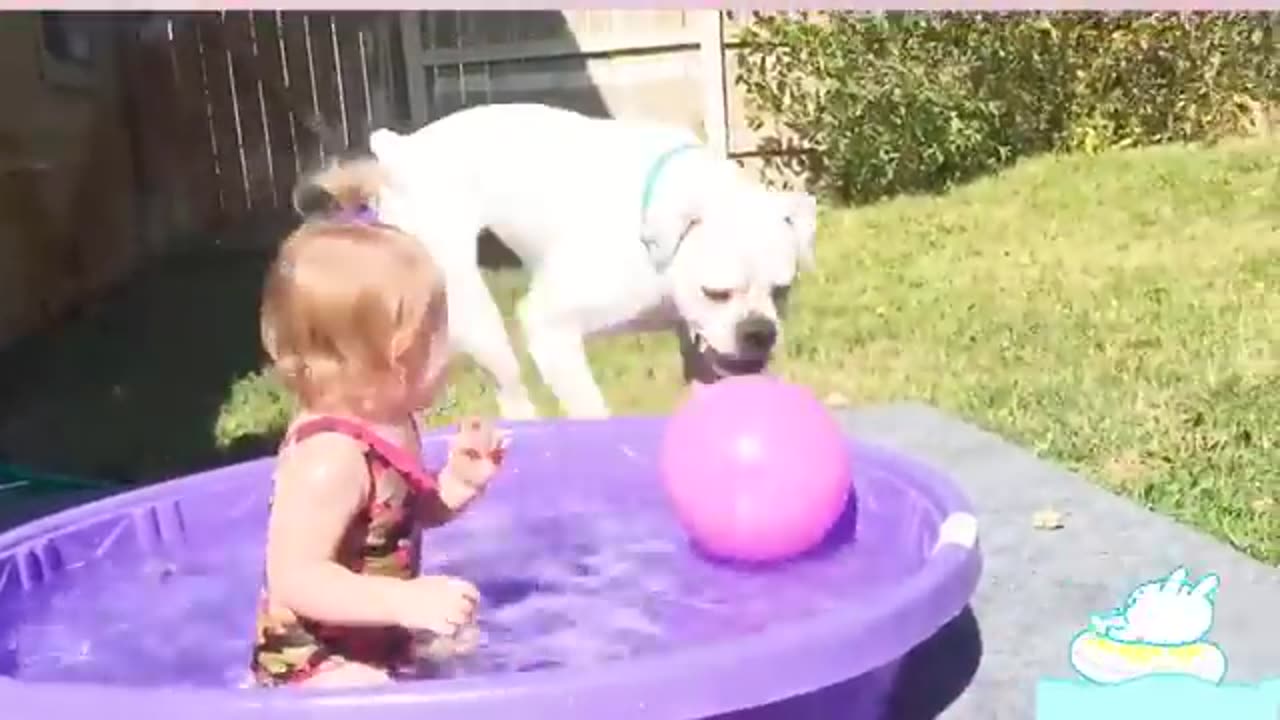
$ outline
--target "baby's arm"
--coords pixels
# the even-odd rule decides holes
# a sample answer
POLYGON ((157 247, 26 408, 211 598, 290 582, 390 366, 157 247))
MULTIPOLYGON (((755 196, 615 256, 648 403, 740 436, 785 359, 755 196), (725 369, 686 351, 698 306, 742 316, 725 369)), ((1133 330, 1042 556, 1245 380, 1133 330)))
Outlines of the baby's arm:
POLYGON ((416 514, 419 524, 422 528, 427 529, 441 526, 449 522, 459 513, 461 509, 449 505, 442 496, 439 488, 433 491, 422 493, 419 499, 416 514))
POLYGON ((318 435, 292 448, 281 460, 277 473, 273 506, 268 529, 267 575, 272 598, 297 614, 319 621, 348 625, 398 625, 396 600, 406 584, 400 579, 356 574, 334 561, 336 551, 353 517, 366 501, 370 480, 361 445, 340 435, 318 435))
POLYGON ((445 524, 457 516, 478 494, 478 490, 468 487, 451 474, 447 466, 437 476, 437 486, 434 491, 422 493, 418 506, 417 516, 421 525, 425 528, 437 527, 445 524))
POLYGON ((434 492, 424 494, 417 516, 423 525, 429 527, 441 525, 449 521, 480 495, 498 469, 508 444, 509 437, 506 432, 494 429, 490 423, 471 418, 460 423, 460 432, 451 439, 448 460, 437 476, 437 486, 434 492))

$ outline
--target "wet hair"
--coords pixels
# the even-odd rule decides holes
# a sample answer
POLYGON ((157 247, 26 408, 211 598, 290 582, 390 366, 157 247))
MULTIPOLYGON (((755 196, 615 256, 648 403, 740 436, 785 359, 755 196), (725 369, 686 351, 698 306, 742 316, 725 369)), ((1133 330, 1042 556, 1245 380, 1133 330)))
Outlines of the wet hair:
POLYGON ((294 206, 304 220, 283 242, 266 276, 260 318, 262 342, 277 375, 307 409, 360 412, 373 381, 420 369, 406 366, 407 358, 422 357, 432 335, 445 329, 445 294, 442 274, 422 243, 414 237, 377 219, 377 197, 387 181, 382 169, 373 158, 341 159, 302 179, 293 194, 294 206))

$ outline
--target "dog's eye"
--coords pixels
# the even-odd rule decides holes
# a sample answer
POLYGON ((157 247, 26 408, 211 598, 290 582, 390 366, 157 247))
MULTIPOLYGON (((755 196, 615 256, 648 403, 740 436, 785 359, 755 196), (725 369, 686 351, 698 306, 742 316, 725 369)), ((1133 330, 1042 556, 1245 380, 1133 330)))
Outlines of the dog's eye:
POLYGON ((703 287, 702 291, 705 297, 709 300, 716 303, 722 303, 728 301, 731 295, 731 290, 717 289, 703 287))

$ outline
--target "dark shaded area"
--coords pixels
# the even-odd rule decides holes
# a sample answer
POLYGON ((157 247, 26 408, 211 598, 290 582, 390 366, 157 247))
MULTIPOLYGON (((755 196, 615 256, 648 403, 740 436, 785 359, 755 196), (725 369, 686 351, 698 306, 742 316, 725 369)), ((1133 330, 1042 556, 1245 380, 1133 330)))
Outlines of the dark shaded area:
POLYGON ((888 717, 897 720, 926 720, 938 717, 968 688, 979 668, 983 652, 981 630, 971 606, 966 605, 962 612, 927 640, 909 653, 900 667, 890 696, 888 717))
MULTIPOLYGON (((239 229, 199 238, 163 238, 155 247, 197 247, 201 250, 147 261, 118 287, 81 301, 47 327, 0 350, 0 467, 13 464, 33 471, 128 484, 153 482, 273 450, 274 438, 248 438, 229 448, 217 448, 213 428, 233 382, 261 367, 257 317, 261 280, 270 253, 293 220, 245 215, 239 229)), ((602 117, 609 114, 602 95, 592 83, 575 38, 560 10, 456 11, 424 11, 423 42, 433 49, 494 49, 536 40, 551 52, 546 58, 448 61, 426 69, 426 89, 433 120, 465 107, 498 102, 543 102, 602 117), (559 82, 553 87, 542 87, 549 72, 559 82)), ((404 62, 405 37, 397 20, 387 38, 389 115, 373 122, 405 132, 417 129, 409 110, 411 74, 404 62)), ((481 238, 478 261, 488 267, 516 267, 519 260, 496 238, 486 232, 481 238)), ((128 13, 112 19, 125 40, 152 15, 128 13)), ((137 160, 153 140, 146 132, 133 132, 130 149, 137 160)), ((374 23, 387 13, 367 12, 348 16, 374 23)), ((132 191, 140 202, 148 197, 141 179, 132 191)))
POLYGON ((971 608, 967 605, 963 611, 900 661, 858 678, 851 679, 805 695, 735 713, 719 715, 709 720, 859 720, 872 717, 883 717, 892 720, 931 720, 940 716, 967 688, 977 672, 983 651, 980 629, 971 608))
MULTIPOLYGON (((271 440, 247 441, 231 448, 217 448, 212 430, 233 381, 260 368, 263 359, 258 336, 258 308, 262 278, 269 256, 258 252, 218 250, 215 245, 211 249, 154 261, 133 275, 126 283, 80 306, 58 325, 26 338, 0 354, 0 462, 24 465, 35 469, 121 483, 144 483, 221 464, 267 451, 271 440)), ((275 232, 275 227, 260 227, 255 232, 275 232)))
POLYGON ((485 229, 479 236, 477 248, 477 260, 481 266, 490 269, 515 269, 523 266, 519 258, 497 235, 485 229))

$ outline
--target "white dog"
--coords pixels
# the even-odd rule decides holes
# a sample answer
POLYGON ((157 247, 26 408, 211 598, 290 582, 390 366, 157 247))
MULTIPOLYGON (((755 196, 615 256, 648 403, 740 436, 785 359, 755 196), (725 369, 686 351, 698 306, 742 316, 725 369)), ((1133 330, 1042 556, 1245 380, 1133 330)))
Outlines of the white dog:
POLYGON ((812 265, 817 203, 809 194, 773 191, 745 179, 735 164, 710 152, 688 130, 631 121, 591 118, 571 111, 533 104, 496 104, 459 111, 407 135, 381 128, 370 135, 369 148, 392 180, 376 208, 382 220, 417 235, 425 242, 445 272, 453 341, 494 377, 500 413, 511 420, 536 416, 501 316, 477 264, 478 235, 487 228, 517 255, 531 274, 531 287, 517 309, 529 351, 539 371, 570 417, 606 417, 610 411, 589 367, 583 340, 603 333, 678 330, 687 380, 704 382, 763 370, 779 337, 779 307, 799 268, 812 265))

